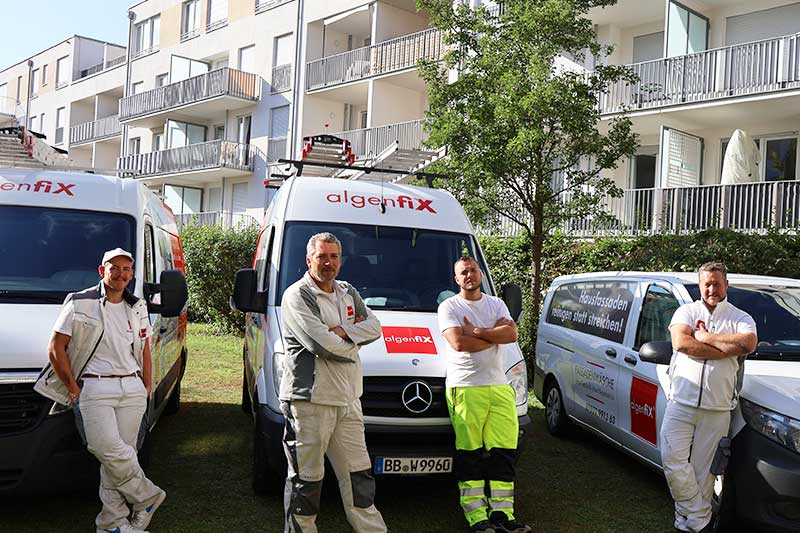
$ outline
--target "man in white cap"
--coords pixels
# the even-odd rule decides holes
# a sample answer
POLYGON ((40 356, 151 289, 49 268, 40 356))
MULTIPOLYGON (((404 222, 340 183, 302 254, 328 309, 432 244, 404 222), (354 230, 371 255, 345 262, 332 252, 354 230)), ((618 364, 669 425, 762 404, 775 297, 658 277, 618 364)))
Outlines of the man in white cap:
POLYGON ((102 279, 98 285, 67 296, 55 325, 49 348, 50 365, 42 373, 35 387, 39 393, 57 402, 73 406, 79 431, 89 450, 101 463, 99 495, 103 506, 96 519, 97 533, 140 533, 147 527, 155 512, 165 499, 166 493, 147 478, 139 465, 136 445, 151 388, 151 362, 149 339, 152 333, 146 303, 126 289, 134 274, 134 256, 120 247, 105 253, 98 270, 102 279))

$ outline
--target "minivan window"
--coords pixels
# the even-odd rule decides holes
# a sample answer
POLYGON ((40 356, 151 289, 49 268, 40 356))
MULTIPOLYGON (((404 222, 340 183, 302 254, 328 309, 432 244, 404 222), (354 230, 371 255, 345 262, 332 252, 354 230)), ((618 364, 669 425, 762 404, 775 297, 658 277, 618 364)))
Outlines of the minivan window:
MULTIPOLYGON (((757 326, 758 345, 755 353, 748 358, 800 361, 800 287, 754 285, 738 284, 729 286, 727 296, 730 303, 751 315, 757 326)), ((695 284, 686 284, 687 291, 695 301, 700 299, 699 287, 695 284)))
POLYGON ((459 289, 454 280, 454 262, 465 253, 476 258, 484 274, 481 290, 491 294, 484 261, 478 254, 474 239, 470 235, 418 229, 370 225, 359 225, 310 222, 289 222, 284 233, 276 306, 279 305, 285 289, 303 276, 306 271, 306 245, 312 235, 326 231, 335 234, 343 244, 342 265, 338 279, 348 282, 357 289, 367 305, 375 309, 398 309, 414 311, 435 311, 441 301, 457 293, 459 289))
POLYGON ((67 293, 84 289, 99 282, 98 266, 105 251, 119 247, 135 253, 135 220, 128 215, 57 208, 0 205, 0 295, 0 302, 29 303, 61 303, 67 293))
POLYGON ((614 280, 571 283, 558 286, 554 291, 546 317, 547 323, 564 327, 619 343, 623 343, 637 283, 614 280))
POLYGON ((679 306, 678 302, 668 289, 655 285, 650 285, 644 299, 641 310, 634 347, 636 351, 645 343, 653 341, 667 341, 671 340, 669 325, 672 316, 679 306))

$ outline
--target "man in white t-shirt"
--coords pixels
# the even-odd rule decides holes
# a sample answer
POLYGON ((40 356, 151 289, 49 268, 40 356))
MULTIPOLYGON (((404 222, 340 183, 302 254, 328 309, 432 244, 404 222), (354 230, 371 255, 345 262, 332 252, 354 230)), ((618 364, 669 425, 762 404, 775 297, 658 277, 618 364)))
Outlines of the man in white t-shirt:
POLYGON ((153 514, 165 499, 166 493, 147 478, 139 465, 136 446, 151 387, 151 361, 149 341, 152 332, 146 303, 126 290, 134 274, 133 256, 128 252, 118 248, 106 252, 98 269, 102 281, 96 286, 67 296, 55 325, 49 348, 50 366, 43 371, 35 387, 38 392, 60 403, 72 404, 78 428, 89 450, 101 463, 99 495, 103 506, 96 519, 97 533, 141 533, 149 524, 153 514))
POLYGON ((670 325, 673 354, 669 370, 670 386, 667 405, 661 428, 661 452, 664 471, 675 505, 675 528, 680 531, 709 532, 714 529, 711 504, 714 478, 710 471, 714 455, 720 441, 729 431, 731 410, 735 408, 742 383, 745 356, 753 352, 757 344, 756 327, 753 318, 727 301, 727 272, 723 263, 706 263, 698 269, 701 300, 680 306, 673 315, 670 325))
POLYGON ((446 398, 456 438, 454 465, 460 492, 460 503, 472 532, 488 533, 503 532, 525 533, 531 531, 530 527, 515 520, 514 513, 514 468, 518 435, 518 423, 515 394, 505 374, 500 345, 517 342, 517 329, 504 302, 500 299, 481 292, 482 274, 476 259, 464 256, 454 264, 455 278, 461 292, 441 303, 438 309, 439 328, 448 342, 447 354, 446 398), (484 483, 487 478, 489 482, 488 500, 484 483))

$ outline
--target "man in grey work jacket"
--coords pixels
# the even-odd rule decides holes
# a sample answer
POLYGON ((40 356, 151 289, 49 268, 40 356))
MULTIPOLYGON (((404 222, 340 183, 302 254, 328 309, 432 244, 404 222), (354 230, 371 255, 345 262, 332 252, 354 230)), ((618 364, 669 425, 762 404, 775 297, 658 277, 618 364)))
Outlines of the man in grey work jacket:
POLYGON ((99 495, 103 506, 96 519, 97 533, 141 533, 149 524, 155 512, 167 495, 146 477, 138 462, 136 444, 151 387, 151 362, 149 341, 152 331, 146 304, 126 289, 134 274, 132 254, 120 248, 105 252, 98 270, 102 280, 97 286, 67 296, 55 325, 49 348, 50 365, 43 371, 35 386, 37 392, 59 403, 73 406, 79 431, 85 439, 88 450, 101 462, 99 495))
POLYGON ((670 325, 671 340, 674 351, 669 370, 670 382, 669 399, 661 426, 661 448, 663 468, 675 505, 675 528, 680 531, 709 532, 713 530, 711 501, 714 477, 709 470, 720 439, 729 433, 731 411, 736 406, 743 375, 743 357, 755 350, 757 342, 755 323, 750 315, 729 303, 726 298, 728 285, 725 266, 721 263, 706 263, 699 268, 699 285, 701 300, 681 306, 673 315, 670 325))
POLYGON ((306 261, 308 269, 303 278, 285 290, 281 305, 282 331, 285 344, 284 366, 280 389, 281 407, 286 420, 284 442, 288 463, 285 498, 285 532, 312 533, 317 531, 315 521, 319 509, 325 454, 335 470, 347 519, 357 533, 387 532, 381 513, 374 506, 375 483, 371 473, 371 464, 365 443, 363 417, 360 399, 362 392, 362 371, 358 348, 381 337, 381 324, 363 302, 357 291, 349 284, 335 279, 340 269, 341 243, 332 233, 320 233, 311 237, 307 245, 306 261))

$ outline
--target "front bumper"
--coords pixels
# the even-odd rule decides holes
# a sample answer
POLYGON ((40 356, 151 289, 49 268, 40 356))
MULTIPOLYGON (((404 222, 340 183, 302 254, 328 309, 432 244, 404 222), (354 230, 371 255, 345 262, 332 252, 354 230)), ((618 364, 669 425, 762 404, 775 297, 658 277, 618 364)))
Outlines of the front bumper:
POLYGON ((742 519, 760 528, 773 532, 800 532, 800 454, 795 453, 762 435, 746 425, 733 440, 730 466, 728 471, 733 477, 735 485, 737 515, 742 519))

